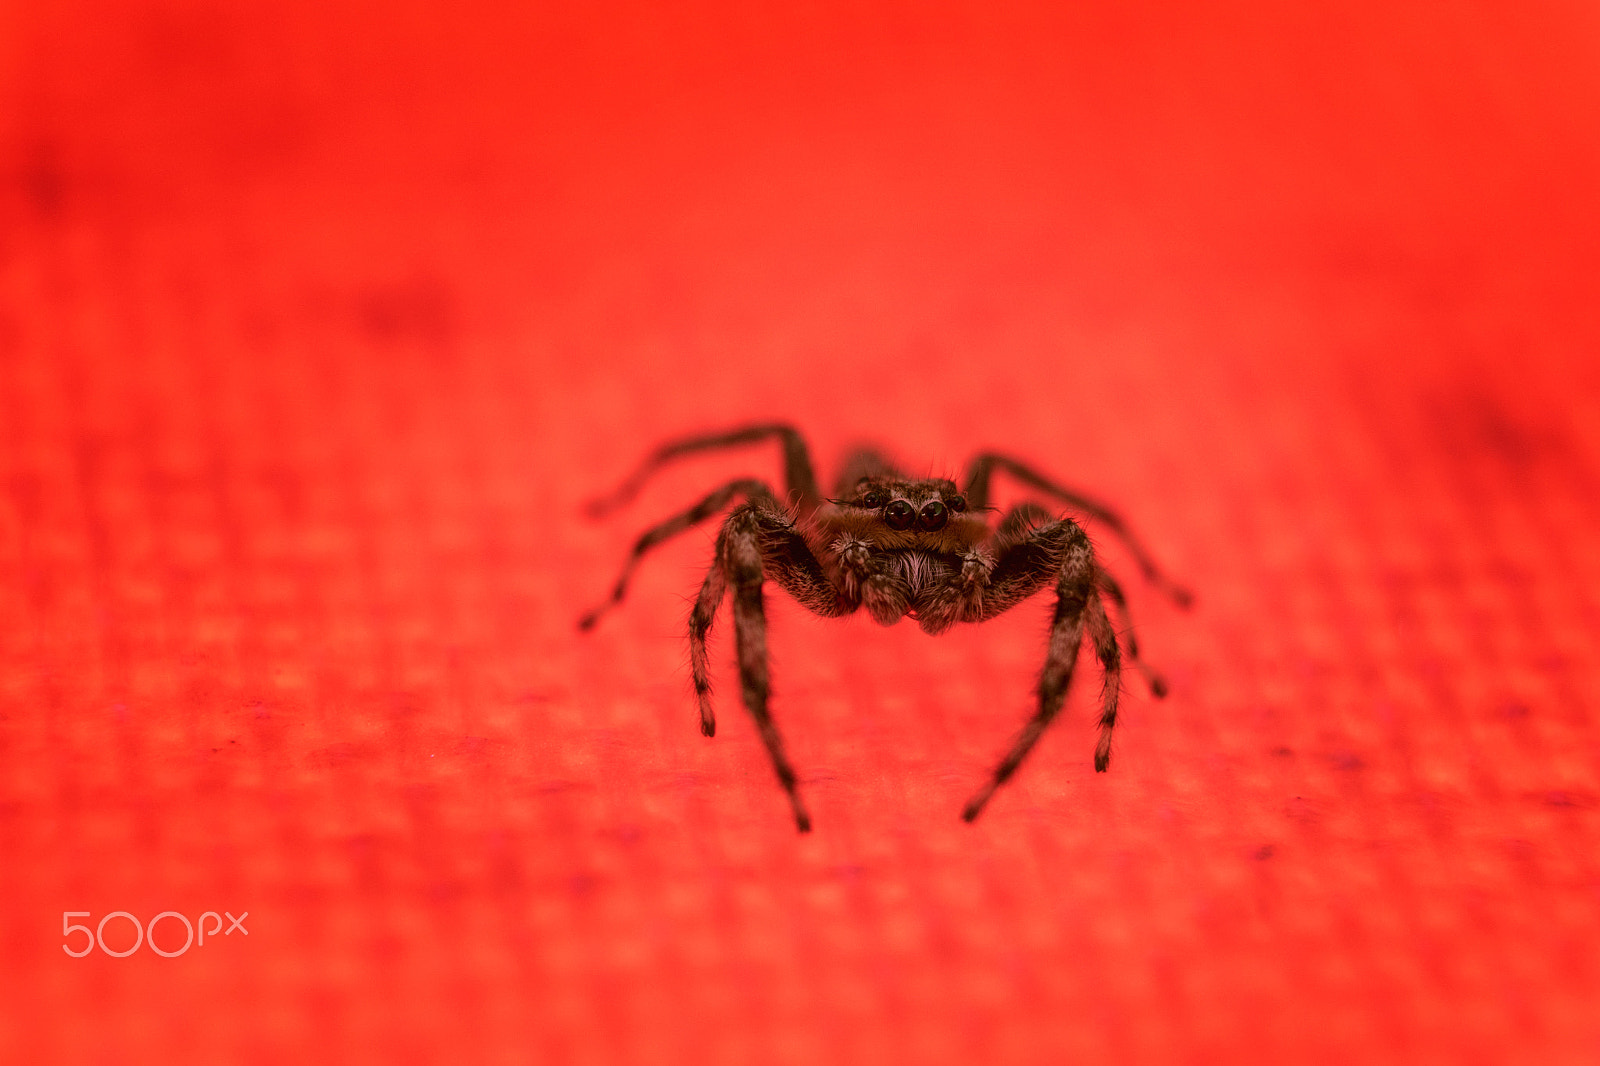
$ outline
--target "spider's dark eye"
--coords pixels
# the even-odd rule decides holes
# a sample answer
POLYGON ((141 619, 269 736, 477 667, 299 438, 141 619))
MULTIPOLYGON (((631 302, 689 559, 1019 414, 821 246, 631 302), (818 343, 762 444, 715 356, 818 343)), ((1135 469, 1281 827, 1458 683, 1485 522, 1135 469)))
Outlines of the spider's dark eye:
POLYGON ((867 492, 861 502, 861 506, 871 509, 877 509, 883 507, 887 501, 887 494, 881 490, 874 489, 867 492))
POLYGON ((948 513, 944 504, 935 499, 924 505, 921 511, 918 521, 919 528, 925 531, 935 531, 943 528, 948 520, 948 513))
POLYGON ((916 512, 910 503, 904 500, 895 500, 884 510, 884 521, 894 530, 904 530, 910 528, 917 516, 916 512))
POLYGON ((960 513, 965 511, 967 507, 967 502, 964 496, 960 495, 955 495, 944 501, 949 510, 956 513, 960 513))

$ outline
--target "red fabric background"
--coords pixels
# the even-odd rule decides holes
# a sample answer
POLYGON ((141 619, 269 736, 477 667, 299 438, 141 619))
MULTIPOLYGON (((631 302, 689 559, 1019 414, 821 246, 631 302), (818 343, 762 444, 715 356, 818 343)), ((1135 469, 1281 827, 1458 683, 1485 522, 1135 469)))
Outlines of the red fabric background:
POLYGON ((1600 23, 1591 4, 1225 5, 781 5, 429 6, 388 4, 7 4, 0 14, 0 1057, 8 1061, 870 1062, 1213 1061, 1595 1062, 1600 1059, 1600 747, 1596 746, 1600 282, 1600 23), (684 621, 713 530, 686 537, 649 562, 626 609, 583 638, 572 623, 606 588, 636 530, 734 472, 777 473, 771 449, 683 463, 615 521, 586 524, 579 505, 666 435, 777 417, 805 426, 826 468, 856 439, 877 438, 919 469, 953 471, 978 447, 1005 447, 1116 503, 1200 600, 1189 614, 1161 602, 1106 545, 1129 585, 1142 644, 1175 687, 1159 704, 1132 682, 1111 773, 1093 775, 1089 685, 976 826, 956 816, 1029 711, 1049 602, 940 639, 770 604, 776 703, 818 830, 797 838, 716 640, 722 730, 701 739, 687 685, 684 621), (247 930, 167 958, 64 955, 66 912, 248 911, 247 930))

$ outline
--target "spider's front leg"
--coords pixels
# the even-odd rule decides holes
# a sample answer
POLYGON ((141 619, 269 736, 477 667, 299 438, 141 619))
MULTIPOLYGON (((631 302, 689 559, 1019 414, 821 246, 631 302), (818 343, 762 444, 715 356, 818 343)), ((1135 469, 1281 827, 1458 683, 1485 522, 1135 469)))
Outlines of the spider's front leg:
POLYGON ((755 720, 781 785, 787 792, 799 832, 810 831, 810 818, 798 794, 797 777, 787 756, 782 738, 768 708, 770 690, 763 597, 763 568, 759 528, 748 508, 740 508, 730 519, 725 529, 722 562, 733 586, 733 605, 735 638, 743 701, 755 720))
POLYGON ((998 561, 991 576, 990 603, 993 616, 1040 587, 1054 570, 1058 597, 1045 664, 1038 687, 1039 707, 990 779, 963 809, 963 819, 974 821, 998 787, 1011 777, 1061 710, 1071 682, 1084 630, 1088 630, 1104 672, 1102 707, 1094 763, 1097 773, 1107 770, 1120 692, 1121 657, 1116 637, 1100 599, 1099 568, 1087 536, 1075 523, 1065 519, 1034 531, 1007 551, 998 561))
MULTIPOLYGON (((1111 601, 1123 625, 1122 645, 1128 660, 1143 676, 1153 696, 1159 700, 1168 694, 1168 683, 1161 674, 1142 660, 1125 595, 1119 584, 1103 566, 1099 566, 1097 561, 1096 582, 1101 592, 1111 601)), ((995 556, 1004 557, 1030 540, 1035 532, 1048 526, 1056 519, 1048 510, 1034 502, 1024 502, 1009 510, 999 524, 992 544, 995 556)), ((1002 581, 1006 587, 989 599, 1001 611, 1034 591, 1018 584, 1014 578, 1002 581)), ((980 604, 981 610, 977 615, 969 613, 962 617, 967 620, 982 620, 993 615, 987 605, 980 604)))
POLYGON ((792 519, 767 498, 758 498, 732 511, 717 540, 715 561, 703 585, 690 618, 691 667, 700 709, 702 732, 709 737, 716 731, 711 705, 706 640, 725 589, 732 584, 735 639, 743 700, 756 723, 779 780, 790 801, 798 830, 807 833, 811 828, 810 817, 798 794, 797 778, 768 707, 770 692, 763 597, 764 578, 769 576, 807 608, 828 617, 854 611, 856 603, 833 586, 792 519))

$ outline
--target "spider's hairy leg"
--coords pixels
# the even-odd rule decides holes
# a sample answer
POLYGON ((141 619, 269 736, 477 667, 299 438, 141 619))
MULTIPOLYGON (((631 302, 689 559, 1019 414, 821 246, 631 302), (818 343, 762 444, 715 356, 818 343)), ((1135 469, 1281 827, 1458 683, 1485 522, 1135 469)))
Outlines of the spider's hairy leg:
POLYGON ((630 502, 657 469, 679 456, 757 442, 775 436, 782 440, 785 460, 785 499, 795 499, 803 509, 815 507, 821 500, 820 492, 805 441, 795 428, 786 424, 757 424, 719 433, 693 436, 668 442, 655 449, 627 479, 610 495, 592 500, 585 508, 590 517, 599 518, 630 502))
POLYGON ((768 710, 770 692, 763 599, 763 559, 761 525, 754 503, 737 507, 725 524, 720 553, 727 576, 732 585, 735 637, 743 700, 756 723, 779 780, 788 795, 799 832, 810 832, 810 818, 799 796, 796 775, 786 755, 783 740, 768 710))
POLYGON ((1034 501, 1025 501, 1016 505, 1003 516, 997 527, 995 540, 997 551, 1002 553, 1014 545, 1022 542, 1035 530, 1053 522, 1057 518, 1047 509, 1034 501))
MULTIPOLYGON (((1125 595, 1117 581, 1102 567, 1098 567, 1096 577, 1099 588, 1112 603, 1124 628, 1121 640, 1128 659, 1140 671, 1155 698, 1165 698, 1169 689, 1164 677, 1141 659, 1125 595)), ((999 524, 995 539, 995 550, 999 556, 1026 540, 1035 529, 1041 528, 1053 521, 1051 513, 1035 502, 1023 502, 1007 512, 999 524)))
MULTIPOLYGON (((1109 755, 1110 731, 1115 722, 1120 683, 1120 657, 1115 637, 1099 603, 1095 576, 1098 568, 1087 535, 1068 519, 1038 530, 1001 559, 996 568, 1002 583, 1018 586, 1004 597, 1008 605, 1019 600, 1017 593, 1037 587, 1041 564, 1056 563, 1058 596, 1047 655, 1038 690, 1039 707, 987 783, 966 805, 961 815, 969 822, 977 818, 997 788, 1011 777, 1062 708, 1072 677, 1087 621, 1106 675, 1100 739, 1096 752, 1096 770, 1105 770, 1109 755)), ((996 603, 994 614, 1005 608, 996 603)))
POLYGON ((772 497, 771 489, 762 481, 751 479, 739 479, 724 485, 687 510, 671 517, 645 531, 637 540, 607 599, 580 618, 578 625, 581 630, 591 629, 605 613, 618 605, 624 598, 632 575, 645 554, 666 541, 718 513, 737 495, 747 498, 772 497))
POLYGON ((1169 688, 1163 675, 1141 659, 1126 598, 1120 586, 1108 572, 1101 568, 1097 575, 1097 582, 1105 597, 1110 599, 1115 608, 1124 630, 1121 639, 1129 659, 1140 672, 1154 697, 1158 699, 1166 698, 1169 688))
POLYGON ((1109 765, 1112 735, 1116 721, 1121 688, 1120 652, 1116 635, 1097 592, 1091 590, 1084 609, 1089 633, 1101 664, 1103 677, 1102 706, 1094 763, 1096 772, 1105 772, 1109 765))
POLYGON ((1030 501, 1015 506, 1002 517, 989 544, 962 553, 960 572, 939 590, 935 601, 919 613, 920 628, 932 635, 943 631, 957 621, 978 622, 991 618, 1033 594, 1053 574, 1054 562, 1043 546, 1027 543, 1036 530, 1054 523, 1055 517, 1041 505, 1030 501))
POLYGON ((1019 460, 997 453, 983 453, 973 460, 966 475, 964 491, 970 508, 978 509, 987 505, 993 472, 999 468, 1034 489, 1054 496, 1073 508, 1101 522, 1122 540, 1139 565, 1146 579, 1159 588, 1180 607, 1192 606, 1194 594, 1165 575, 1148 551, 1127 526, 1122 517, 1108 506, 1052 481, 1019 460))
POLYGON ((988 548, 992 562, 988 563, 981 595, 969 598, 960 620, 968 622, 982 622, 992 619, 1030 597, 1058 577, 1061 559, 1071 538, 1082 532, 1071 520, 1057 520, 1036 503, 1023 503, 1006 514, 988 548))
POLYGON ((714 622, 717 609, 726 591, 727 581, 722 562, 726 533, 718 539, 716 555, 703 583, 690 617, 689 629, 691 656, 691 673, 700 713, 701 729, 704 736, 711 737, 715 735, 715 716, 711 705, 708 661, 706 645, 709 632, 714 622))
POLYGON ((935 635, 958 621, 975 622, 986 620, 1033 594, 1054 573, 1054 560, 1041 545, 1024 545, 1037 529, 1051 524, 1055 518, 1038 503, 1025 502, 1012 509, 1002 519, 991 542, 962 553, 960 571, 939 591, 937 600, 920 613, 919 622, 924 631, 935 635))

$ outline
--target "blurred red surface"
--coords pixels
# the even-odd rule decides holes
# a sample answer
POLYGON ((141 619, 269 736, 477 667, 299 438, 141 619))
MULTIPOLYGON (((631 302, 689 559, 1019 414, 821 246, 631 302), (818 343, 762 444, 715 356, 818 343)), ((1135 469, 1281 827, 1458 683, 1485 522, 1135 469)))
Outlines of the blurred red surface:
POLYGON ((1001 1061, 1590 1063, 1600 1058, 1597 661, 1600 23, 1590 5, 1133 5, 1102 11, 996 5, 602 6, 82 4, 0 9, 0 1058, 6 1061, 1001 1061), (1029 711, 1049 602, 943 637, 816 618, 771 597, 775 704, 818 828, 797 838, 717 641, 721 731, 701 739, 686 679, 684 616, 709 553, 709 528, 652 558, 625 609, 582 638, 572 624, 605 590, 636 530, 733 472, 777 473, 769 451, 684 462, 614 522, 586 524, 579 506, 665 435, 776 417, 804 426, 826 468, 856 439, 877 439, 918 468, 953 472, 977 448, 1004 447, 1117 504, 1200 601, 1183 614, 1128 577, 1142 645, 1175 683, 1164 703, 1131 686, 1111 774, 1092 774, 1091 684, 975 826, 956 815, 1029 711), (247 912, 246 929, 170 957, 63 953, 62 914, 247 912))

